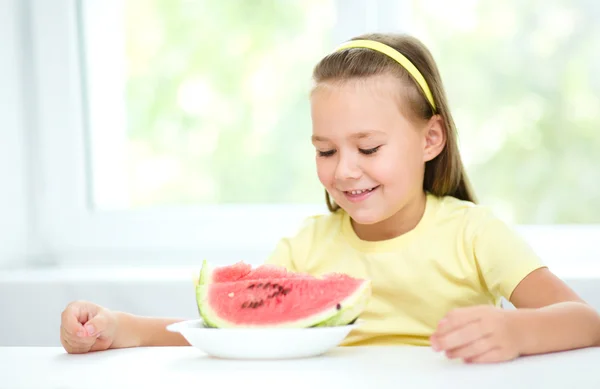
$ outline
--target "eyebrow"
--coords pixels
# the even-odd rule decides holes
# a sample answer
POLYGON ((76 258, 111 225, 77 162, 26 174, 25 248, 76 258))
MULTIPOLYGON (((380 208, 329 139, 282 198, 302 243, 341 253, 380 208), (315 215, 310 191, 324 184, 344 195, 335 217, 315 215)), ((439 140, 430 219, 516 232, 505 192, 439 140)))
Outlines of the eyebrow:
MULTIPOLYGON (((351 136, 351 138, 356 139, 362 139, 370 137, 374 135, 385 135, 385 133, 381 131, 378 131, 372 130, 370 131, 363 131, 356 133, 351 136)), ((325 137, 319 136, 312 136, 312 141, 315 142, 324 142, 329 141, 329 139, 325 137)))

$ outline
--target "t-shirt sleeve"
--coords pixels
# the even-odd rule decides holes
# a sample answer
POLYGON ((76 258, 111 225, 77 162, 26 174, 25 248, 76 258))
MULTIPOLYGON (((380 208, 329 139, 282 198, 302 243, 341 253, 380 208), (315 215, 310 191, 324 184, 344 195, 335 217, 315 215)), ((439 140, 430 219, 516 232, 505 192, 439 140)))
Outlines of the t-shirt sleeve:
POLYGON ((289 238, 284 238, 279 240, 274 249, 266 259, 265 263, 284 267, 289 271, 294 272, 298 272, 292 256, 291 239, 289 238))
POLYGON ((285 237, 279 240, 274 249, 265 261, 266 264, 271 264, 284 267, 289 271, 298 272, 306 272, 308 254, 314 242, 315 230, 315 223, 316 217, 308 217, 302 223, 295 235, 289 237, 285 237))
POLYGON ((488 289, 495 297, 503 297, 509 301, 514 290, 525 277, 535 270, 545 266, 540 258, 533 249, 519 233, 504 222, 488 212, 475 234, 474 243, 474 254, 488 289))

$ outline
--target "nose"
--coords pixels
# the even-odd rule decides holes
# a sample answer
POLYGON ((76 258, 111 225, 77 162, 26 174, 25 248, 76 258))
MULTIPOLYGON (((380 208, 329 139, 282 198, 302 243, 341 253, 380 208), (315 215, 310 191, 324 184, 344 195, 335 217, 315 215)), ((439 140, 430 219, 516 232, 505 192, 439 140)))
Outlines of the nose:
POLYGON ((352 155, 343 155, 340 151, 335 172, 335 176, 336 180, 355 180, 360 178, 362 174, 362 170, 359 165, 356 157, 352 155))

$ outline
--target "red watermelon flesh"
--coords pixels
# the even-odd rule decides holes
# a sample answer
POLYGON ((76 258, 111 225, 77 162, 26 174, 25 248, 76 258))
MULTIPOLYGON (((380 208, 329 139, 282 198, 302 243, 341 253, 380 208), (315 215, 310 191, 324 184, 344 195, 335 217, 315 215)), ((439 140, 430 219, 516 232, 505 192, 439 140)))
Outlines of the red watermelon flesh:
MULTIPOLYGON (((371 291, 369 281, 353 278, 343 274, 332 273, 319 278, 304 274, 293 273, 273 265, 262 265, 240 278, 234 273, 221 272, 218 276, 207 276, 197 289, 197 299, 199 311, 207 324, 214 327, 310 327, 329 321, 336 325, 348 312, 352 315, 358 315, 365 305, 371 291), (224 281, 223 274, 234 274, 236 281, 224 281), (273 277, 280 274, 286 275, 283 277, 273 277)), ((219 268, 210 271, 220 271, 219 268)))
POLYGON ((268 264, 262 265, 254 269, 248 264, 241 262, 239 262, 233 265, 224 266, 212 269, 212 277, 211 281, 216 283, 237 281, 242 280, 254 280, 268 278, 285 278, 310 277, 311 275, 291 272, 283 267, 268 264))
POLYGON ((243 262, 239 262, 233 265, 224 266, 212 269, 210 282, 223 282, 236 281, 240 279, 249 274, 252 270, 252 266, 243 262))
POLYGON ((213 284, 209 286, 207 298, 205 302, 208 306, 212 322, 219 322, 220 326, 266 326, 275 325, 279 326, 292 325, 296 322, 306 322, 307 326, 316 324, 327 319, 341 309, 346 299, 361 288, 364 281, 348 279, 341 283, 339 279, 281 278, 274 278, 262 283, 255 280, 248 280, 213 284))

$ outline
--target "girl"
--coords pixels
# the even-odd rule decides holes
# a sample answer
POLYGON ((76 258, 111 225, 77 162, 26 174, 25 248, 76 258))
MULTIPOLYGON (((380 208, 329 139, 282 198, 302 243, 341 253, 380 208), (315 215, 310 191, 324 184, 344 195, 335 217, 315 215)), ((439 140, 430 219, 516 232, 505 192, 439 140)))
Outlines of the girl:
MULTIPOLYGON (((373 297, 362 317, 365 323, 345 340, 345 345, 423 345, 468 362, 496 362, 514 359, 518 356, 600 345, 600 316, 548 270, 522 239, 484 207, 477 206, 458 151, 455 128, 438 71, 429 51, 417 40, 409 36, 373 34, 356 38, 344 44, 317 64, 313 74, 315 83, 311 95, 312 141, 316 150, 317 174, 325 189, 329 215, 310 217, 296 236, 281 240, 268 262, 296 271, 318 274, 334 271, 372 280, 373 297), (512 302, 518 310, 505 310, 498 306, 502 297, 512 302)), ((62 314, 61 341, 67 352, 75 353, 124 347, 187 344, 183 338, 164 329, 175 319, 145 318, 110 310, 88 302, 74 302, 62 314)))

